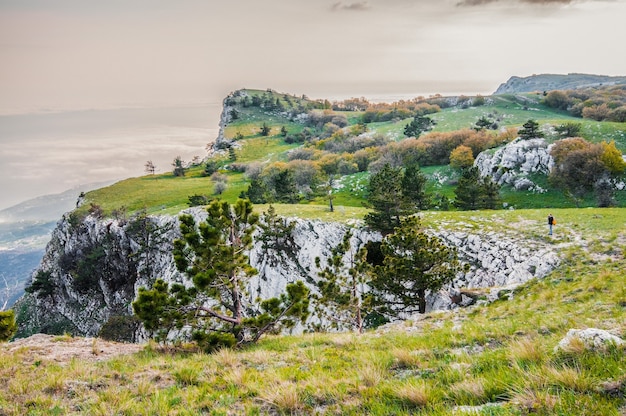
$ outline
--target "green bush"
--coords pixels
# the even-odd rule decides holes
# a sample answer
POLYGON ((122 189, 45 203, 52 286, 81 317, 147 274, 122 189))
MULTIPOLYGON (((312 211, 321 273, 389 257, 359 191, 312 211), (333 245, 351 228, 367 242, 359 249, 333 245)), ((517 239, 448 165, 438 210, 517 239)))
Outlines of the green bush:
POLYGON ((15 333, 17 331, 17 327, 15 319, 15 314, 13 310, 9 310, 0 312, 0 342, 4 341, 8 341, 15 333))
POLYGON ((34 277, 30 285, 25 288, 25 292, 30 293, 36 293, 37 298, 44 298, 50 295, 54 292, 54 283, 51 278, 52 274, 50 271, 41 271, 40 269, 34 277))
POLYGON ((98 334, 99 337, 106 340, 120 342, 135 342, 135 333, 140 325, 140 321, 136 316, 120 315, 112 315, 109 319, 101 328, 98 334))

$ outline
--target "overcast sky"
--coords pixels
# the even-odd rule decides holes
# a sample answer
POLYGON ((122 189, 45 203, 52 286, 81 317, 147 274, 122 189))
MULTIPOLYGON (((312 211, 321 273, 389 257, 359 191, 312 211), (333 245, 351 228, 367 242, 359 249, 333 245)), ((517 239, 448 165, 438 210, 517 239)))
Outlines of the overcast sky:
MULTIPOLYGON (((626 0, 369 0, 365 1, 301 0, 0 0, 0 114, 137 106, 164 106, 219 103, 229 92, 241 88, 271 88, 281 92, 305 94, 313 98, 386 97, 435 94, 489 94, 511 76, 576 72, 626 76, 626 57, 622 44, 626 36, 626 0)), ((42 158, 40 163, 63 163, 62 154, 71 154, 72 143, 65 143, 62 149, 41 141, 52 162, 42 158)), ((6 164, 8 153, 7 137, 0 136, 0 163, 6 164)), ((206 128, 217 128, 217 110, 207 115, 206 128)), ((4 167, 2 180, 18 183, 11 175, 20 170, 4 167)), ((36 144, 28 156, 33 164, 37 161, 36 144)), ((120 146, 120 137, 111 140, 111 146, 120 146)), ((83 154, 91 148, 83 143, 81 150, 83 154)), ((130 172, 118 169, 120 175, 130 172)), ((144 153, 136 157, 148 159, 144 153)))
POLYGON ((577 72, 617 75, 626 75, 626 57, 620 45, 626 37, 626 2, 622 0, 369 0, 365 1, 305 0, 0 0, 0 111, 202 102, 220 100, 231 91, 243 87, 272 88, 282 92, 305 93, 311 97, 425 93, 491 93, 512 75, 527 76, 536 73, 558 73, 577 72))

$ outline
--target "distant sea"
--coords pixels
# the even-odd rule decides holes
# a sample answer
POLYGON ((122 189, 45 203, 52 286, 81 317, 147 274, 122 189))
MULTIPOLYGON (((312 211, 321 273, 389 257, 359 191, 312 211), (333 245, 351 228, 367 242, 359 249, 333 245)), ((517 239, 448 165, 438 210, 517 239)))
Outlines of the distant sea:
POLYGON ((143 175, 145 162, 151 159, 159 173, 172 170, 171 164, 176 156, 180 156, 186 161, 206 155, 206 145, 217 137, 221 103, 210 103, 201 105, 152 108, 126 108, 5 115, 0 115, 0 210, 38 196, 58 193, 88 183, 116 180, 143 175))
POLYGON ((89 190, 117 180, 145 174, 145 162, 151 160, 159 172, 172 171, 171 163, 177 155, 188 161, 206 155, 206 145, 217 137, 221 103, 212 104, 163 108, 119 108, 115 109, 40 113, 13 115, 0 115, 0 310, 11 307, 22 294, 33 270, 39 264, 52 230, 63 213, 72 209, 81 190, 89 190))

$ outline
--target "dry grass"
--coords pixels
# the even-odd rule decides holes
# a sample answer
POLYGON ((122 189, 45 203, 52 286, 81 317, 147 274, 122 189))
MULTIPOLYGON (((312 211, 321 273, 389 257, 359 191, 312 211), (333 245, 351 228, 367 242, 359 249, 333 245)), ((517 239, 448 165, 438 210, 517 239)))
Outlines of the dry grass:
POLYGON ((385 377, 385 372, 381 368, 381 367, 374 364, 367 364, 359 369, 359 380, 367 387, 375 387, 379 385, 383 381, 385 377))
POLYGON ((433 389, 423 381, 411 381, 397 389, 396 396, 402 401, 414 407, 425 407, 434 400, 433 389))
POLYGON ((212 354, 211 355, 218 368, 230 368, 235 367, 241 364, 240 358, 237 352, 231 349, 223 348, 218 351, 212 354))
POLYGON ((400 348, 396 348, 391 351, 391 353, 394 359, 394 363, 393 364, 395 368, 404 368, 408 369, 419 368, 422 364, 421 357, 414 351, 400 348))
POLYGON ((523 366, 529 364, 540 364, 545 360, 546 354, 539 340, 527 338, 524 338, 511 344, 509 348, 509 358, 512 362, 523 366))
POLYGON ((544 369, 547 383, 559 387, 570 389, 581 393, 593 391, 594 385, 593 380, 588 377, 578 368, 566 367, 562 367, 558 368, 553 366, 549 366, 544 369))
POLYGON ((263 393, 258 397, 261 401, 268 405, 273 409, 281 413, 293 414, 302 410, 304 406, 297 388, 296 384, 292 382, 284 382, 272 385, 263 393))
POLYGON ((528 388, 523 388, 516 392, 510 401, 524 412, 529 413, 553 414, 553 412, 558 403, 558 398, 544 391, 539 391, 528 388))
POLYGON ((484 381, 480 379, 466 379, 450 386, 448 395, 458 404, 481 404, 486 402, 486 398, 484 381))

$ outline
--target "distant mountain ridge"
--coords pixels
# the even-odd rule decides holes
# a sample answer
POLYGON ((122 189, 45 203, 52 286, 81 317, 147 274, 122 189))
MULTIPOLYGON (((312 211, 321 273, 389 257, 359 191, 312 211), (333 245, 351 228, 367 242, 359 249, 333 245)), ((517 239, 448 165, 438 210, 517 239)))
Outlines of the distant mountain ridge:
POLYGON ((606 86, 611 85, 626 84, 626 76, 612 76, 588 74, 571 73, 567 74, 541 74, 524 77, 513 76, 506 82, 500 85, 493 95, 512 93, 532 92, 536 91, 569 90, 590 87, 606 86))
POLYGON ((78 196, 81 192, 85 192, 107 186, 115 181, 102 181, 104 182, 91 183, 78 186, 61 193, 44 195, 31 199, 22 202, 13 206, 0 210, 0 222, 37 221, 58 221, 62 214, 75 208, 78 196))
POLYGON ((16 300, 23 294, 24 286, 29 279, 32 272, 40 262, 52 231, 63 214, 75 208, 77 199, 81 192, 90 190, 109 185, 113 181, 107 181, 82 185, 58 194, 46 195, 31 199, 5 209, 0 210, 0 311, 13 305, 16 300))

